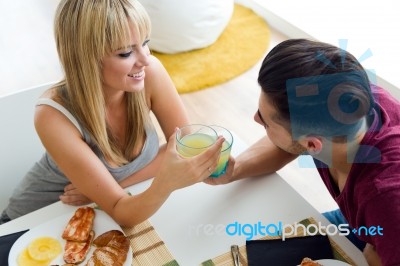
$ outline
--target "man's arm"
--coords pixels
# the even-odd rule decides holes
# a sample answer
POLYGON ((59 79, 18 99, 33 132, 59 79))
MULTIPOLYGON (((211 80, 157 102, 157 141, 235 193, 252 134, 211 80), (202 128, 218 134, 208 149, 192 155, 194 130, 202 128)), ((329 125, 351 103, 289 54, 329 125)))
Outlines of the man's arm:
POLYGON ((231 159, 228 165, 228 168, 225 174, 217 178, 209 178, 205 180, 205 183, 215 185, 224 184, 248 177, 257 176, 275 172, 299 156, 297 155, 291 154, 284 151, 276 146, 269 140, 268 136, 265 136, 252 145, 237 157, 233 160, 231 159))
POLYGON ((235 166, 232 177, 232 180, 236 180, 251 176, 257 176, 271 173, 275 172, 299 156, 297 155, 291 154, 279 148, 272 143, 266 135, 251 146, 245 151, 236 158, 235 166))

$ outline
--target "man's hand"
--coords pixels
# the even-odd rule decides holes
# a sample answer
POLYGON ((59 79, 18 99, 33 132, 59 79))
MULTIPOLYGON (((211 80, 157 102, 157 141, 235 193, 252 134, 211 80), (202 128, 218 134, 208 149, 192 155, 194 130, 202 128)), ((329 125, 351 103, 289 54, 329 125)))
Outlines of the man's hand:
POLYGON ((234 169, 235 163, 235 159, 231 156, 230 156, 226 170, 226 172, 222 175, 218 177, 209 177, 202 182, 209 184, 210 185, 217 185, 226 184, 231 182, 234 181, 233 176, 234 169))

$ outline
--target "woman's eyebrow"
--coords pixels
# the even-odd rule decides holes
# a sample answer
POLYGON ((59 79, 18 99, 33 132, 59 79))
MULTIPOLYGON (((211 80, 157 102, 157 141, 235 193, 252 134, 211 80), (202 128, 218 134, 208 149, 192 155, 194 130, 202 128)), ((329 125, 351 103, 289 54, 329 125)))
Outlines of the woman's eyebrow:
POLYGON ((128 48, 134 48, 138 45, 134 44, 131 44, 133 45, 129 45, 124 47, 120 47, 117 49, 116 50, 116 51, 128 48))

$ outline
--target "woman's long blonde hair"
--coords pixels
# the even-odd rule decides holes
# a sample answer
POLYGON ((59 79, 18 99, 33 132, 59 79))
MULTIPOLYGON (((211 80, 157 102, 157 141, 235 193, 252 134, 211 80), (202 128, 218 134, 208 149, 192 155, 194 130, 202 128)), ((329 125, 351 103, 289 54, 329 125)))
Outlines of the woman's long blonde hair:
POLYGON ((135 0, 62 0, 57 8, 55 23, 55 36, 58 53, 65 72, 65 79, 56 85, 56 96, 76 117, 89 133, 102 152, 105 158, 119 165, 123 165, 132 160, 132 151, 138 148, 146 133, 145 129, 150 120, 148 108, 145 99, 144 91, 132 93, 126 93, 128 112, 128 118, 126 134, 128 138, 125 147, 121 149, 112 135, 107 124, 105 102, 102 86, 102 58, 114 51, 130 43, 130 26, 134 27, 139 35, 139 40, 143 41, 150 35, 150 21, 147 13, 139 2, 135 0))

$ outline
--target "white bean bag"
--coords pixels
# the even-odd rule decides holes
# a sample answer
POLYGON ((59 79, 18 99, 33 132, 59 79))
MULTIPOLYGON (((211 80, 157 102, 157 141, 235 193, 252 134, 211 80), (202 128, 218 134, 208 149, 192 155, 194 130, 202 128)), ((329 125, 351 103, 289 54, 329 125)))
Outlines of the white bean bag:
POLYGON ((141 4, 145 7, 151 19, 152 25, 152 31, 149 45, 151 49, 158 52, 171 54, 178 53, 195 49, 203 48, 215 42, 228 24, 233 12, 234 4, 234 0, 139 0, 141 4))

